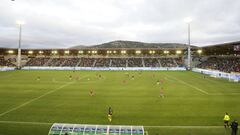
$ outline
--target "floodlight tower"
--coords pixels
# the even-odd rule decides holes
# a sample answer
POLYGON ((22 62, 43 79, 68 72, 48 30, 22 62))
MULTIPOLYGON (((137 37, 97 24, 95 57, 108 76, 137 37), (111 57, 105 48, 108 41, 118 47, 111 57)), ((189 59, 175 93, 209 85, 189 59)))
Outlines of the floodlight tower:
POLYGON ((17 68, 20 69, 21 67, 21 42, 22 38, 21 40, 22 36, 22 25, 26 24, 22 21, 17 21, 16 23, 19 27, 19 38, 18 51, 17 64, 17 68))
POLYGON ((187 19, 186 17, 184 21, 187 23, 188 27, 188 57, 187 68, 190 70, 192 66, 191 65, 191 38, 190 33, 191 35, 190 31, 191 33, 191 25, 190 25, 192 21, 193 20, 189 17, 187 17, 187 19))

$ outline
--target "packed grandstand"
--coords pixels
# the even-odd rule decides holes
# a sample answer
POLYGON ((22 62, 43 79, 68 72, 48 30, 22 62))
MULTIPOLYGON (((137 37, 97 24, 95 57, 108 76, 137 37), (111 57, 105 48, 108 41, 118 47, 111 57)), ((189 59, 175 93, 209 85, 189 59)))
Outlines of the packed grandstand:
MULTIPOLYGON (((139 45, 135 42, 135 48, 128 48, 127 43, 131 43, 133 42, 121 41, 114 42, 110 42, 109 44, 104 44, 92 47, 79 48, 77 47, 66 49, 22 49, 21 58, 21 66, 24 67, 106 67, 120 67, 124 68, 129 67, 149 67, 153 68, 164 67, 185 67, 187 59, 187 51, 186 46, 176 44, 173 46, 170 44, 161 45, 157 46, 149 46, 152 48, 147 48, 147 45, 139 45), (114 46, 117 42, 123 42, 125 46, 114 46)), ((222 44, 208 46, 200 48, 192 45, 192 67, 196 67, 204 69, 210 69, 217 70, 230 73, 231 72, 240 72, 240 50, 236 49, 240 46, 240 42, 234 42, 230 43, 222 44)), ((15 67, 17 64, 17 54, 18 50, 15 48, 0 48, 0 66, 15 67)))

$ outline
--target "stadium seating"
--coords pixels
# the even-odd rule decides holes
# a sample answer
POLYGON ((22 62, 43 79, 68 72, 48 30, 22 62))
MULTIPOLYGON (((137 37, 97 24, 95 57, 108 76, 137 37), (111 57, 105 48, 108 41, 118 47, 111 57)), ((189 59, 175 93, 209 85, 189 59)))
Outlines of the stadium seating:
POLYGON ((44 64, 48 62, 50 58, 47 58, 43 57, 41 58, 32 58, 24 65, 27 66, 44 66, 44 64))
POLYGON ((80 59, 76 58, 69 58, 67 59, 66 59, 64 63, 61 65, 64 67, 76 67, 80 61, 80 59))
POLYGON ((96 62, 94 66, 97 67, 109 67, 110 65, 110 63, 111 59, 105 58, 98 58, 97 57, 96 62))
POLYGON ((240 58, 234 57, 210 57, 205 61, 204 61, 197 66, 197 67, 207 69, 221 70, 220 71, 231 73, 229 72, 240 72, 240 58))
POLYGON ((16 66, 14 64, 9 61, 11 60, 5 60, 4 58, 0 58, 0 66, 5 66, 12 67, 16 66))
POLYGON ((111 59, 112 63, 111 61, 111 67, 126 67, 127 60, 126 62, 126 60, 128 59, 124 58, 113 58, 111 59))
POLYGON ((157 58, 145 58, 144 61, 145 67, 160 67, 160 64, 157 58))
POLYGON ((183 67, 184 65, 182 58, 133 58, 135 57, 127 58, 93 58, 83 57, 81 58, 33 58, 28 61, 25 66, 40 66, 59 67, 183 67))

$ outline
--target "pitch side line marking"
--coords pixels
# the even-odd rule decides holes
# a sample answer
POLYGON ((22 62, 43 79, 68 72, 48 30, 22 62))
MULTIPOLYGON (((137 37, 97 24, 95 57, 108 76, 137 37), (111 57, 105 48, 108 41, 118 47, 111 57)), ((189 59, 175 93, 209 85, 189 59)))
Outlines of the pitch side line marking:
POLYGON ((150 128, 178 128, 193 129, 203 129, 206 128, 204 129, 218 128, 225 128, 222 126, 145 126, 143 127, 150 128))
POLYGON ((23 124, 36 125, 51 125, 54 123, 42 122, 29 122, 15 121, 0 121, 0 123, 5 124, 23 124))
MULTIPOLYGON (((25 106, 41 98, 46 96, 59 90, 71 84, 76 83, 74 82, 70 82, 68 83, 67 83, 61 86, 46 93, 45 93, 42 95, 32 99, 22 104, 7 111, 0 114, 0 117, 4 116, 4 115, 16 110, 25 106)), ((86 76, 82 78, 88 77, 86 76)))
POLYGON ((210 93, 209 95, 219 96, 224 95, 224 96, 229 95, 240 95, 240 93, 210 93))
MULTIPOLYGON (((149 128, 179 128, 194 129, 202 129, 206 128, 204 129, 219 128, 225 128, 222 126, 144 126, 142 127, 149 128)), ((16 121, 0 121, 0 123, 5 124, 22 124, 37 125, 51 125, 54 123, 46 122, 32 122, 16 121)))
POLYGON ((178 78, 171 76, 170 76, 166 74, 163 74, 169 77, 170 78, 172 78, 186 85, 199 91, 207 95, 209 95, 209 93, 203 90, 188 83, 184 81, 178 79, 178 78))

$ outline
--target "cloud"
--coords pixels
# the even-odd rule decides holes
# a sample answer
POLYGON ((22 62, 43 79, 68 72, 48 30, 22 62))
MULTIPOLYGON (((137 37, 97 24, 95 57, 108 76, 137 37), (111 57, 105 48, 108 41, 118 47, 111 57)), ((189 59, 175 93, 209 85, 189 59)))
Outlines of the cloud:
POLYGON ((183 21, 185 17, 190 16, 194 19, 191 25, 191 31, 192 43, 199 46, 209 44, 219 43, 239 40, 240 34, 240 14, 238 13, 240 4, 239 0, 234 0, 230 1, 226 0, 154 0, 79 0, 59 0, 55 1, 43 0, 16 0, 13 2, 10 0, 5 0, 1 2, 0 9, 0 47, 16 47, 18 39, 18 26, 15 24, 16 20, 23 20, 27 23, 23 27, 23 39, 22 43, 25 48, 64 48, 79 44, 90 45, 116 40, 133 40, 145 42, 170 42, 187 43, 187 26, 183 21))

